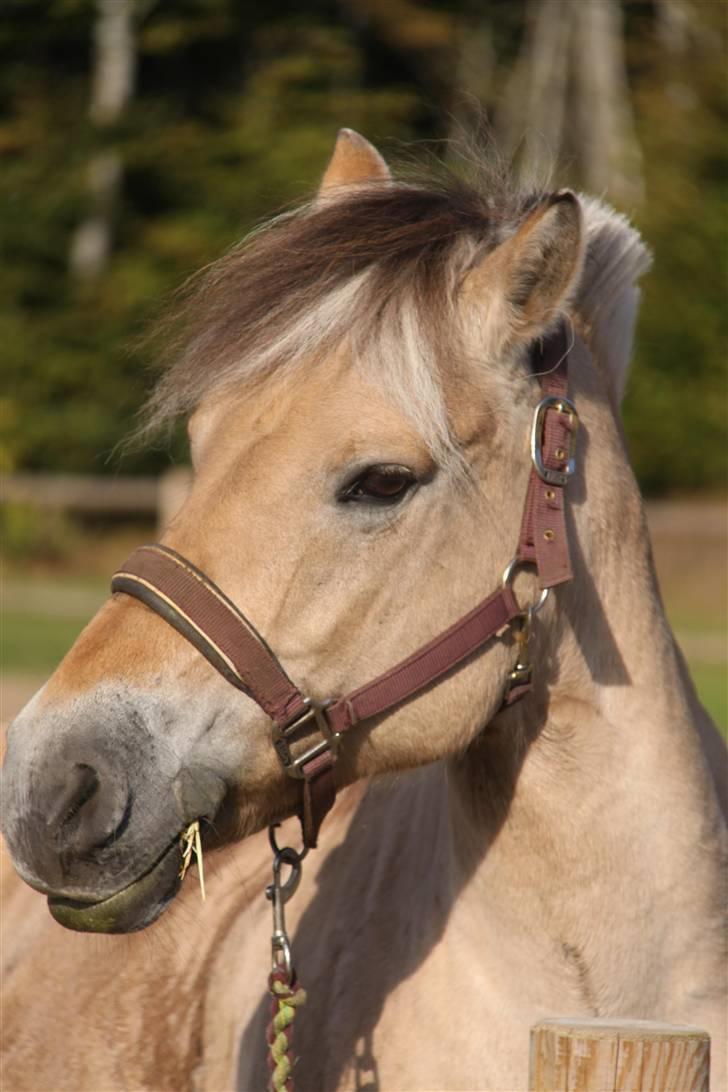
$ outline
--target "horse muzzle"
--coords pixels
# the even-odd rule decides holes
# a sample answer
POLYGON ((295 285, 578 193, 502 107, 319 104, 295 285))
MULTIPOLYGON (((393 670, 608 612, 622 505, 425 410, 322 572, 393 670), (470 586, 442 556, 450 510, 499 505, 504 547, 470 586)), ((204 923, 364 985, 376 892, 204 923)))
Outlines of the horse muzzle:
POLYGON ((105 704, 106 717, 95 716, 94 703, 72 703, 67 716, 35 710, 22 714, 11 728, 2 779, 2 828, 17 871, 27 883, 48 896, 52 917, 70 929, 98 932, 128 932, 145 927, 158 917, 180 888, 181 834, 194 819, 215 817, 228 788, 223 776, 178 756, 174 748, 152 731, 128 700, 105 704))

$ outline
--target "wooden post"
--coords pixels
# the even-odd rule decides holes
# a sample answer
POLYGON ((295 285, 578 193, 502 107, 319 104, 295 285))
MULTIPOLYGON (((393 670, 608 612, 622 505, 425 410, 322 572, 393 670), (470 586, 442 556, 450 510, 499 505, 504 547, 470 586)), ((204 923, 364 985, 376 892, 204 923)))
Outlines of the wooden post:
POLYGON ((553 1018, 545 1020, 531 1028, 529 1092, 709 1092, 710 1038, 706 1032, 693 1027, 634 1020, 553 1018))

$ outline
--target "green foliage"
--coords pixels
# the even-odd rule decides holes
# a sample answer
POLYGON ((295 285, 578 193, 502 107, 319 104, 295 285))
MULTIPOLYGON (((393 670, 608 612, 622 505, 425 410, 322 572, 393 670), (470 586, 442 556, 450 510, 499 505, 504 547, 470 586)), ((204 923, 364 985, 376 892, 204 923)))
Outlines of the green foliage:
MULTIPOLYGON (((137 0, 137 90, 121 122, 102 131, 93 128, 88 110, 95 5, 92 0, 18 0, 8 5, 0 31, 0 239, 0 333, 5 381, 0 402, 0 467, 109 472, 120 466, 118 450, 153 379, 137 340, 163 297, 262 218, 282 208, 316 184, 340 124, 356 127, 377 141, 443 138, 447 134, 458 91, 458 46, 484 27, 505 76, 523 38, 525 4, 499 0, 483 5, 393 0, 386 6, 366 0, 344 5, 329 2, 244 4, 236 0, 137 0), (123 184, 114 219, 114 251, 107 272, 92 285, 80 284, 67 271, 73 233, 89 212, 87 165, 103 147, 117 150, 123 163, 123 184)), ((635 215, 656 255, 655 271, 646 283, 639 351, 626 407, 626 426, 642 484, 652 491, 718 486, 723 482, 724 363, 725 168, 723 68, 725 45, 721 6, 708 2, 695 7, 696 31, 679 65, 656 41, 653 5, 626 5, 628 57, 647 183, 647 201, 635 215)), ((123 472, 154 472, 171 456, 161 447, 123 455, 123 472)))
POLYGON ((63 513, 39 509, 23 504, 7 503, 0 506, 0 549, 4 558, 11 560, 54 562, 67 560, 72 554, 78 540, 78 533, 72 521, 63 513))
POLYGON ((645 281, 636 355, 625 405, 625 426, 643 488, 652 493, 722 487, 726 485, 726 345, 728 341, 728 312, 726 308, 728 157, 725 128, 728 105, 725 92, 725 10, 710 2, 698 5, 687 50, 677 57, 645 34, 645 25, 636 24, 631 57, 637 72, 634 83, 637 126, 644 157, 646 200, 634 218, 654 251, 654 268, 645 281))

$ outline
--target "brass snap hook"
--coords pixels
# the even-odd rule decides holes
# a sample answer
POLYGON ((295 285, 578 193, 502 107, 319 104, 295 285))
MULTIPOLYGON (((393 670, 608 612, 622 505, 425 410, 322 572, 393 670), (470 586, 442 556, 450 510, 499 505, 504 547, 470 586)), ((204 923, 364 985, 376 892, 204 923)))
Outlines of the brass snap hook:
POLYGON ((519 624, 516 634, 516 661, 507 677, 507 689, 505 693, 509 694, 518 687, 529 686, 532 680, 532 667, 529 648, 532 635, 532 625, 534 609, 530 607, 518 618, 519 624))

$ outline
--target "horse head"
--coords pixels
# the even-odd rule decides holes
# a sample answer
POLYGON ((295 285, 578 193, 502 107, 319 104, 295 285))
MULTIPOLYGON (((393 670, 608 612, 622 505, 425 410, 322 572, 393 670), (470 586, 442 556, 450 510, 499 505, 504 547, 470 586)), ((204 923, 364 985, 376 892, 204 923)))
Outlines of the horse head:
MULTIPOLYGON (((582 396, 600 408, 591 424, 618 450, 617 430, 608 403, 617 401, 623 370, 619 344, 606 347, 615 365, 600 376, 574 332, 580 317, 574 307, 591 251, 583 204, 571 191, 523 195, 493 180, 484 191, 455 182, 394 182, 382 158, 362 137, 343 129, 318 193, 308 206, 277 219, 200 276, 169 322, 174 360, 151 399, 152 424, 187 412, 194 474, 191 492, 161 542, 189 560, 238 605, 303 693, 318 701, 349 693, 446 629, 497 585, 516 543, 531 465, 527 438, 537 400, 533 349, 566 318, 582 396)), ((249 696, 234 687, 178 632, 140 601, 118 591, 89 623, 52 677, 11 726, 4 772, 4 829, 18 872, 49 899, 51 912, 72 928, 114 932, 139 929, 155 919, 180 887, 180 832, 199 819, 208 847, 236 840, 294 813, 300 806, 300 782, 285 775, 271 742, 270 718, 249 696)), ((346 737, 332 773, 337 786, 464 752, 501 711, 504 679, 513 661, 513 634, 507 629, 482 653, 346 737)), ((633 277, 623 273, 631 291, 624 297, 603 279, 597 305, 609 316, 631 307, 633 277)), ((535 639, 556 649, 567 626, 558 608, 548 607, 535 639)), ((522 571, 516 584, 520 601, 537 597, 532 575, 522 571)), ((629 274, 645 262, 639 247, 629 274)), ((585 535, 578 563, 591 548, 585 535)))

